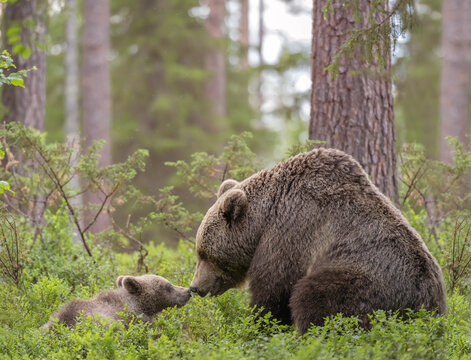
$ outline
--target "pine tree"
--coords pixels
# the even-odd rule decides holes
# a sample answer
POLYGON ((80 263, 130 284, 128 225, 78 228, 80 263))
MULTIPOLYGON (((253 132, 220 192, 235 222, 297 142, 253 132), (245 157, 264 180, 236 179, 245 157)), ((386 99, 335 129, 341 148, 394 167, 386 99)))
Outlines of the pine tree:
MULTIPOLYGON (((84 141, 83 146, 86 150, 97 140, 105 140, 104 146, 100 153, 99 166, 111 165, 111 89, 109 65, 110 49, 110 36, 109 27, 110 9, 108 0, 84 0, 83 5, 84 12, 83 43, 82 54, 83 58, 82 65, 82 88, 83 110, 83 135, 84 141)), ((99 188, 95 193, 87 192, 83 194, 83 202, 85 206, 92 206, 100 203, 104 200, 99 188)), ((91 231, 98 232, 103 231, 111 225, 109 214, 101 213, 91 231)), ((97 213, 95 209, 85 213, 85 223, 91 221, 91 214, 97 213)))
POLYGON ((447 144, 446 136, 455 136, 463 143, 468 144, 469 114, 468 110, 471 78, 471 1, 461 0, 443 0, 442 7, 442 66, 440 95, 441 115, 440 158, 444 161, 451 162, 452 158, 451 147, 447 144))
POLYGON ((340 0, 327 2, 323 0, 314 0, 313 15, 311 117, 308 138, 326 141, 328 147, 338 148, 352 155, 365 169, 379 189, 394 201, 398 202, 398 186, 397 182, 394 120, 389 53, 382 48, 390 46, 389 41, 377 45, 376 53, 380 55, 384 68, 381 74, 378 70, 378 59, 368 58, 365 47, 358 47, 351 51, 352 57, 338 57, 335 64, 336 76, 332 77, 325 69, 334 61, 342 46, 352 40, 350 31, 357 29, 369 29, 373 24, 381 24, 387 21, 387 0, 381 2, 381 11, 377 11, 369 1, 355 2, 353 6, 347 6, 340 0), (327 15, 324 11, 326 4, 329 8, 327 15))
POLYGON ((226 115, 226 62, 223 50, 217 42, 224 37, 225 2, 224 0, 209 0, 209 14, 206 20, 206 28, 210 37, 216 40, 216 44, 215 48, 208 52, 205 59, 207 70, 211 74, 206 85, 206 93, 208 101, 213 104, 213 109, 216 115, 221 117, 226 115))
POLYGON ((46 26, 47 0, 20 0, 7 3, 3 17, 6 37, 5 42, 9 51, 13 56, 13 60, 17 70, 22 70, 36 68, 36 70, 30 72, 24 82, 24 88, 11 86, 3 88, 3 103, 7 109, 7 115, 3 118, 5 122, 17 121, 42 131, 45 129, 46 89, 46 55, 45 51, 47 30, 46 26))

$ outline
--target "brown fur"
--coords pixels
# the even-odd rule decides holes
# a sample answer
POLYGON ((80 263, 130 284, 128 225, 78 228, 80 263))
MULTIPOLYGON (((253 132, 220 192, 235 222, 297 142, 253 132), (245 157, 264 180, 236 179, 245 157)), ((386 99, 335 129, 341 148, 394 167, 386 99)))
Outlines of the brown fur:
POLYGON ((270 169, 262 171, 239 183, 230 180, 222 184, 215 204, 209 209, 198 230, 196 243, 197 259, 196 271, 190 289, 203 296, 209 293, 216 295, 243 283, 246 276, 250 281, 252 305, 262 306, 282 322, 290 324, 293 320, 303 334, 311 324, 322 325, 325 317, 337 314, 356 315, 366 322, 367 315, 376 310, 424 309, 446 313, 445 294, 441 269, 418 234, 396 208, 370 181, 367 174, 351 156, 334 149, 317 149, 294 157, 270 169))
POLYGON ((141 276, 122 276, 118 277, 116 282, 118 289, 102 292, 92 299, 84 300, 74 300, 61 307, 58 312, 52 315, 50 319, 43 327, 44 331, 50 329, 54 324, 54 319, 70 327, 74 327, 81 313, 85 316, 98 316, 103 319, 107 319, 111 321, 123 321, 123 318, 116 313, 123 312, 132 313, 136 316, 142 315, 141 319, 145 322, 150 322, 153 316, 168 307, 185 305, 190 298, 190 293, 189 289, 173 285, 163 277, 154 275, 143 275, 141 276))

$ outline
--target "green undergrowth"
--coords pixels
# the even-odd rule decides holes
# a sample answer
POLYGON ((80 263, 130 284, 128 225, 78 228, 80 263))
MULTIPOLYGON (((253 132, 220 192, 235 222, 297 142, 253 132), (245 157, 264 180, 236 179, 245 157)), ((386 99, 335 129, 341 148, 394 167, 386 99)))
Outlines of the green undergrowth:
MULTIPOLYGON (((462 359, 471 358, 471 300, 469 295, 456 292, 448 297, 449 312, 446 317, 436 317, 424 311, 414 314, 410 320, 400 320, 393 314, 377 313, 373 319, 373 329, 368 332, 358 329, 356 319, 339 317, 327 320, 325 327, 313 327, 307 335, 300 336, 294 328, 280 325, 269 316, 256 317, 256 310, 249 308, 249 296, 246 289, 234 289, 216 298, 193 297, 187 307, 167 309, 148 326, 134 320, 125 330, 120 323, 104 326, 85 318, 75 330, 60 327, 56 333, 43 333, 41 327, 62 303, 74 298, 89 298, 102 290, 114 287, 115 278, 121 274, 135 274, 137 255, 120 253, 95 245, 93 259, 82 255, 84 249, 72 242, 73 234, 68 229, 64 212, 60 210, 47 216, 49 224, 44 233, 43 241, 35 243, 30 252, 23 273, 21 287, 5 281, 0 283, 0 359, 7 359, 149 359, 352 359, 462 359)), ((149 271, 166 277, 176 284, 186 286, 190 283, 195 261, 194 244, 182 241, 175 250, 162 245, 149 244, 146 261, 149 271)))
MULTIPOLYGON (((83 319, 75 329, 61 327, 54 333, 44 333, 41 328, 61 304, 76 298, 91 298, 101 291, 115 287, 115 280, 119 275, 158 274, 181 286, 189 286, 195 266, 194 235, 204 209, 193 212, 173 193, 173 187, 164 187, 158 199, 144 194, 132 185, 134 176, 144 169, 145 152, 137 152, 124 163, 98 170, 93 151, 73 166, 64 159, 62 146, 44 144, 43 136, 16 126, 2 131, 12 144, 24 147, 22 167, 15 177, 5 169, 0 178, 11 184, 14 192, 4 192, 5 205, 0 213, 0 359, 322 359, 471 359, 471 198, 468 178, 471 171, 471 152, 456 141, 453 165, 428 160, 420 147, 410 145, 401 152, 400 171, 401 175, 400 208, 411 224, 420 234, 443 269, 448 293, 448 315, 439 317, 421 310, 404 320, 393 314, 378 312, 372 318, 372 329, 366 332, 358 328, 356 319, 339 316, 330 319, 321 327, 314 327, 302 337, 294 327, 283 326, 269 316, 257 316, 258 310, 250 308, 248 289, 233 289, 216 298, 193 297, 186 307, 167 309, 146 326, 135 319, 125 328, 119 323, 103 325, 92 319, 83 319), (90 180, 88 190, 98 186, 115 198, 105 211, 112 213, 121 206, 128 210, 148 204, 151 213, 136 219, 129 214, 126 221, 116 221, 112 230, 93 236, 82 227, 73 225, 71 221, 79 210, 67 206, 77 193, 67 187, 71 175, 78 173, 90 180), (156 242, 141 241, 141 236, 155 222, 162 223, 182 240, 175 246, 160 245, 161 233, 151 233, 156 242), (42 202, 46 205, 38 217, 37 205, 42 202), (34 161, 39 161, 42 167, 33 167, 34 161)), ((186 188, 197 198, 207 200, 213 198, 222 179, 229 178, 242 179, 258 169, 257 161, 246 142, 248 134, 232 137, 220 156, 203 153, 194 154, 190 160, 170 163, 186 188)), ((308 150, 319 143, 312 142, 293 148, 289 155, 308 150)))

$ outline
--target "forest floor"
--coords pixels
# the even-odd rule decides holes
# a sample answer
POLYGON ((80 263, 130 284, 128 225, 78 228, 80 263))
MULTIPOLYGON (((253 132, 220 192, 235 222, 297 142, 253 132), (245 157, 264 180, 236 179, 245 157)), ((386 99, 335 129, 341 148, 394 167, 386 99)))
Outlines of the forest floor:
MULTIPOLYGON (((449 315, 436 317, 424 311, 413 315, 412 319, 403 321, 382 312, 376 313, 371 331, 366 332, 358 328, 355 319, 338 317, 326 321, 325 327, 314 327, 303 337, 292 327, 281 326, 269 317, 256 318, 249 306, 248 290, 233 289, 216 298, 193 297, 187 307, 164 310, 148 327, 136 320, 125 330, 119 322, 105 328, 91 320, 82 321, 75 330, 61 327, 54 333, 43 333, 41 327, 62 303, 74 298, 90 298, 103 289, 113 288, 116 277, 122 274, 136 274, 137 254, 122 254, 94 245, 94 261, 86 255, 78 244, 74 246, 66 215, 59 213, 49 215, 49 224, 44 233, 43 242, 30 252, 22 276, 21 284, 17 286, 10 282, 0 282, 0 359, 149 359, 379 359, 471 359, 471 295, 453 293, 448 298, 449 315)), ((189 286, 196 261, 192 242, 181 242, 176 250, 162 245, 149 245, 145 262, 150 272, 166 277, 175 284, 189 286)))

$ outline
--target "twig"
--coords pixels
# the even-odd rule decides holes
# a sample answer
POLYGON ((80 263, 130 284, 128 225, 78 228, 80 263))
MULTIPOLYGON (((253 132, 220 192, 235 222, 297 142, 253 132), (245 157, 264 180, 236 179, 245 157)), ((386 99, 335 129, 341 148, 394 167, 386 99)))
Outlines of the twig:
MULTIPOLYGON (((139 250, 140 254, 140 256, 138 260, 138 270, 137 268, 138 272, 143 265, 147 274, 149 270, 147 264, 145 264, 145 259, 148 255, 148 251, 142 242, 129 233, 129 231, 126 231, 116 224, 116 223, 113 219, 112 221, 113 227, 117 229, 118 233, 119 233, 124 236, 130 240, 135 242, 140 246, 139 250)), ((126 228, 128 228, 130 221, 130 219, 131 215, 128 215, 127 223, 126 224, 126 228)))
POLYGON ((27 137, 26 137, 31 145, 38 153, 43 160, 44 164, 40 161, 38 161, 39 165, 42 167, 46 174, 54 183, 61 194, 63 198, 75 224, 79 233, 81 240, 85 248, 88 255, 92 258, 92 254, 90 249, 85 238, 85 231, 82 231, 78 217, 67 196, 59 178, 53 169, 49 166, 46 167, 46 164, 49 164, 48 160, 42 152, 39 147, 35 146, 35 144, 27 137))

